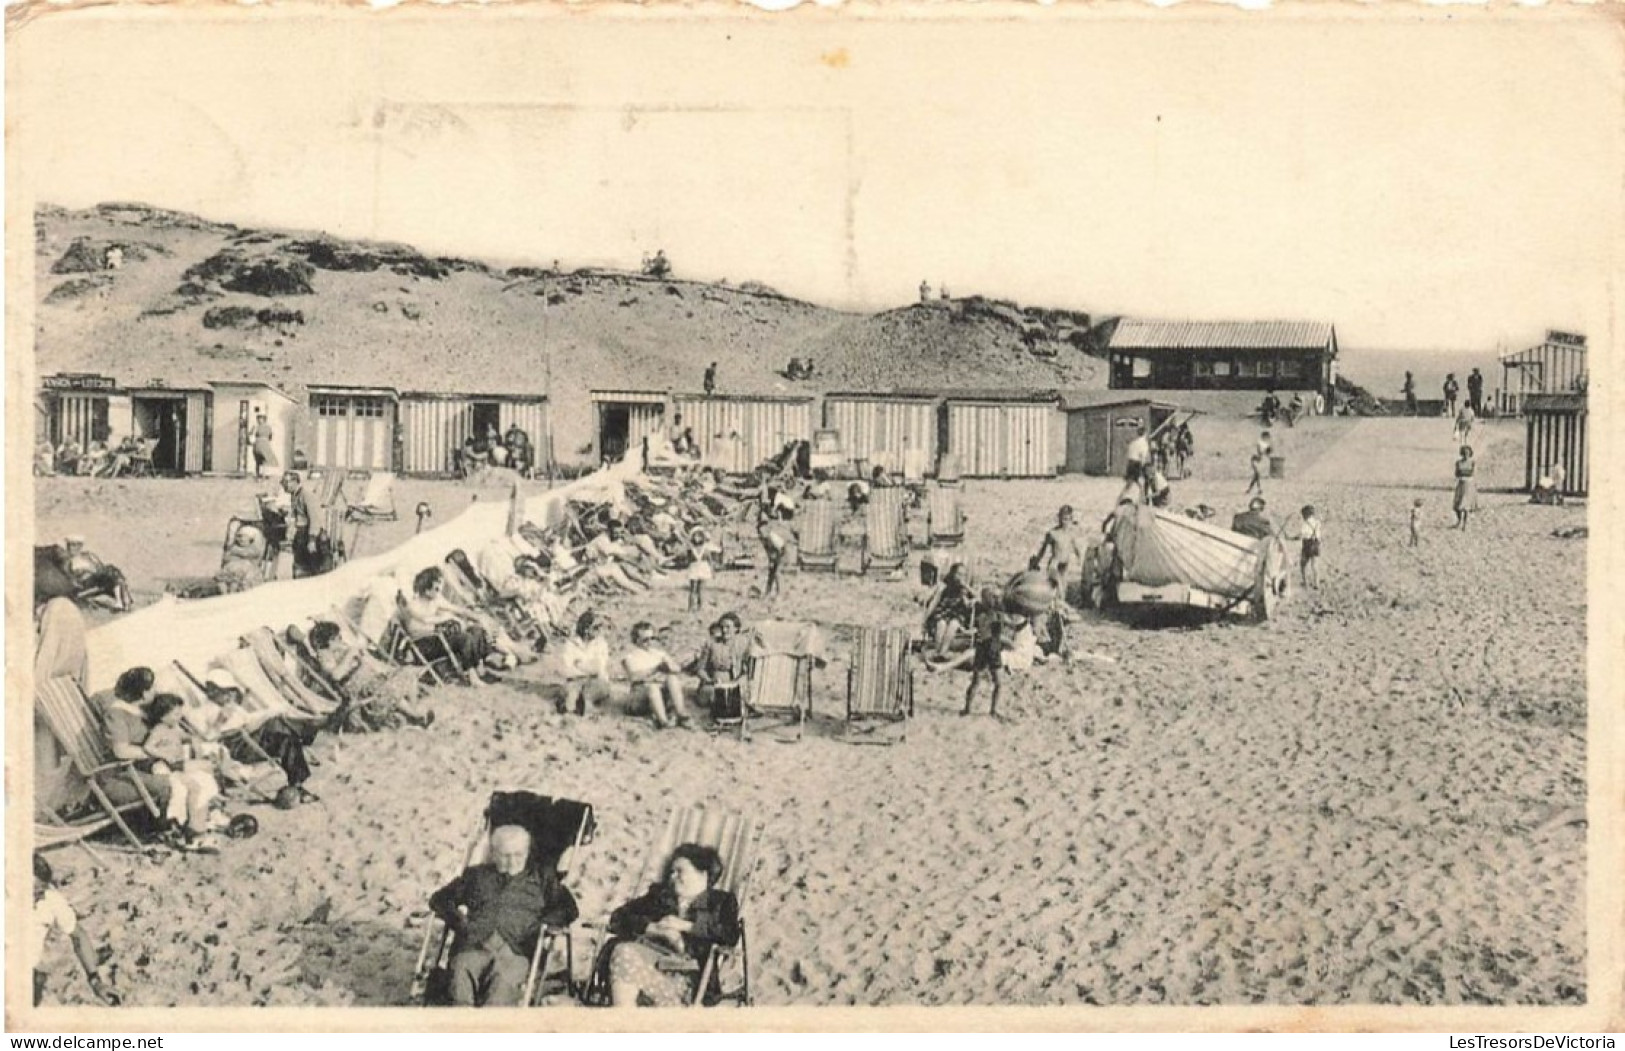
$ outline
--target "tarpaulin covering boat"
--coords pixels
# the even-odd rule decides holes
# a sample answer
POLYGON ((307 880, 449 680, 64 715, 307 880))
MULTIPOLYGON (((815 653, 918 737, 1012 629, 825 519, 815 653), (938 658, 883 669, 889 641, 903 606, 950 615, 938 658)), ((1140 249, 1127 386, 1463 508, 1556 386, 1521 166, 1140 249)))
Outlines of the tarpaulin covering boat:
POLYGON ((1124 505, 1119 511, 1107 543, 1092 551, 1085 584, 1096 584, 1096 595, 1113 597, 1119 604, 1188 605, 1267 618, 1283 589, 1285 553, 1279 538, 1260 540, 1189 517, 1143 505, 1124 505))

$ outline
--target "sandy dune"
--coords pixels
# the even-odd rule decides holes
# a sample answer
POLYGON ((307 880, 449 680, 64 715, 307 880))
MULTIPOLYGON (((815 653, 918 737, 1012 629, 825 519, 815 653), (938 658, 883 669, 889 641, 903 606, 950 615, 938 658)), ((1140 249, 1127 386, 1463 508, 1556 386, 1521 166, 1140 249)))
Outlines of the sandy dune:
MULTIPOLYGON (((87 922, 114 947, 119 986, 133 1004, 393 1004, 405 997, 425 895, 452 874, 487 793, 521 786, 594 801, 602 828, 571 881, 589 916, 619 902, 666 808, 689 801, 746 809, 767 823, 746 903, 756 996, 763 1004, 1572 1003, 1584 1000, 1585 594, 1583 542, 1552 539, 1551 529, 1584 521, 1584 509, 1533 507, 1495 488, 1522 481, 1521 427, 1491 425, 1480 438, 1485 508, 1466 535, 1449 531, 1449 425, 1435 420, 1320 420, 1290 433, 1293 477, 1270 486, 1272 511, 1314 501, 1327 526, 1322 590, 1295 594, 1272 624, 1148 630, 1084 615, 1072 629, 1081 660, 1011 677, 1009 724, 957 717, 964 676, 919 673, 919 716, 903 746, 859 749, 837 739, 850 635, 832 628, 831 661, 816 677, 816 720, 801 743, 707 737, 613 716, 565 720, 521 686, 443 692, 435 729, 324 743, 314 786, 324 802, 289 814, 257 806, 263 833, 217 857, 169 857, 160 864, 107 852, 106 868, 71 850, 57 855, 87 922), (1405 511, 1417 494, 1428 500, 1424 546, 1405 548, 1405 511)), ((162 588, 153 544, 114 535, 111 514, 133 505, 175 523, 164 542, 206 574, 214 561, 223 504, 243 483, 123 483, 113 501, 75 481, 39 485, 41 530, 81 529, 132 572, 139 593, 162 588)), ((1116 489, 1108 480, 1069 478, 1050 482, 972 483, 968 562, 985 578, 1019 569, 1060 502, 1098 522, 1116 489)), ((912 621, 919 613, 914 583, 793 576, 770 612, 832 624, 912 621)), ((1199 433, 1198 477, 1176 485, 1176 501, 1238 509, 1247 426, 1213 419, 1199 433)), ((676 589, 608 605, 618 644, 637 618, 673 625, 673 648, 686 653, 702 636, 676 589)), ((736 607, 748 621, 770 615, 748 575, 722 574, 709 613, 736 607)), ((466 490, 424 487, 447 515, 466 490)), ((77 1001, 85 990, 58 981, 56 994, 77 1001)))

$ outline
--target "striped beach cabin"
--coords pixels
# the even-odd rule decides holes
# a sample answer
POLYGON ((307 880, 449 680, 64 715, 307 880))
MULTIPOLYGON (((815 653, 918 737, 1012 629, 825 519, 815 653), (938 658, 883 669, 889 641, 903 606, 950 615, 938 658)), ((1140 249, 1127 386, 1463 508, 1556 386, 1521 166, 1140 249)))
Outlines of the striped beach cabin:
POLYGON ((1526 448, 1526 489, 1533 492, 1537 480, 1554 465, 1561 465, 1565 475, 1562 493, 1566 496, 1584 496, 1588 494, 1589 466, 1587 435, 1588 421, 1587 393, 1582 392, 1552 394, 1534 393, 1525 395, 1522 400, 1527 429, 1526 448))
POLYGON ((414 391, 401 393, 399 400, 400 473, 424 476, 450 476, 455 470, 454 452, 471 436, 485 435, 491 427, 502 437, 515 424, 525 432, 535 456, 535 466, 541 470, 549 463, 547 397, 536 393, 472 394, 414 391))

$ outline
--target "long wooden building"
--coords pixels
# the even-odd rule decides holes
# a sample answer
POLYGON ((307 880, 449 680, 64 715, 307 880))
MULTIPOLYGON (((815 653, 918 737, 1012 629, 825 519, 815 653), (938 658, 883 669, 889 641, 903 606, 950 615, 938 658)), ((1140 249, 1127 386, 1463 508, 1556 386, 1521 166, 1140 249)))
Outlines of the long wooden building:
POLYGON ((1335 380, 1338 349, 1335 327, 1329 323, 1292 321, 1206 322, 1173 322, 1126 319, 1118 322, 1109 342, 1109 385, 1111 389, 1175 390, 1180 389, 1299 390, 1329 392, 1335 380))

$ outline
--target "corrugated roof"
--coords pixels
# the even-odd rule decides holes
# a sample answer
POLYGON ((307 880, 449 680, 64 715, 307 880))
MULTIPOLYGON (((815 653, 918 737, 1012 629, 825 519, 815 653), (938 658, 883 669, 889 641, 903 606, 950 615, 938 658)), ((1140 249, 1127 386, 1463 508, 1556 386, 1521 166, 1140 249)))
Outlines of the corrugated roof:
POLYGON ((1076 392, 1062 392, 1062 411, 1074 411, 1133 405, 1147 405, 1157 408, 1181 411, 1181 404, 1158 398, 1134 396, 1133 392, 1119 389, 1102 391, 1076 392))
POLYGON ((1283 321, 1211 322, 1174 322, 1125 319, 1119 322, 1109 344, 1110 350, 1155 349, 1209 350, 1234 349, 1323 349, 1333 342, 1334 325, 1324 322, 1283 321))

